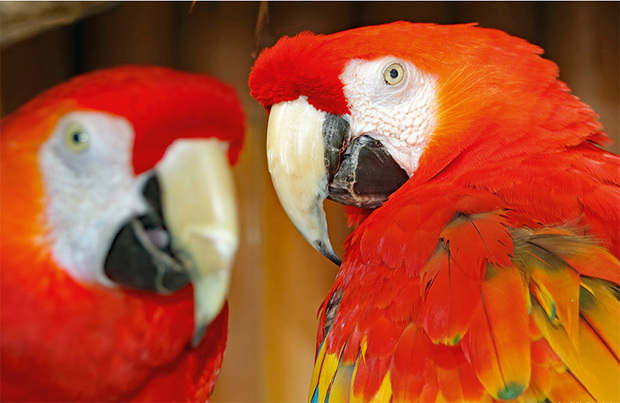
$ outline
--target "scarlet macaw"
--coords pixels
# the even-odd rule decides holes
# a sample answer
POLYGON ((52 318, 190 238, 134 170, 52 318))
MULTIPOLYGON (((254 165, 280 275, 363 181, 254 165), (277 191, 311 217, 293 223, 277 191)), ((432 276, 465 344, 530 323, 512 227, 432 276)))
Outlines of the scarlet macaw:
POLYGON ((233 89, 211 77, 148 66, 124 66, 82 75, 43 93, 1 121, 1 356, 1 397, 3 401, 132 400, 189 401, 208 400, 219 370, 226 343, 228 310, 225 300, 232 262, 238 243, 236 206, 231 166, 237 159, 245 133, 242 109, 233 89))
POLYGON ((345 242, 343 260, 331 291, 320 308, 316 360, 310 390, 310 401, 487 401, 491 400, 550 401, 620 401, 620 283, 619 244, 620 158, 598 147, 609 142, 594 113, 558 79, 558 66, 540 56, 542 49, 498 30, 480 28, 472 24, 449 26, 401 22, 360 28, 325 36, 306 33, 284 38, 260 54, 248 79, 252 95, 270 112, 267 133, 268 164, 276 192, 291 221, 318 251, 340 264, 330 244, 322 203, 325 197, 346 204, 350 222, 358 225, 345 242))

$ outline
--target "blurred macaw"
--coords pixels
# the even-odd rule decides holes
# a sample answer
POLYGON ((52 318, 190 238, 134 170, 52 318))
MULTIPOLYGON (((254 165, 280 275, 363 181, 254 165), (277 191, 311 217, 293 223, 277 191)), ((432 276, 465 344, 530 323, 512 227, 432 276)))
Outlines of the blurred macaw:
POLYGON ((148 66, 124 66, 85 74, 44 92, 1 121, 1 368, 0 395, 3 401, 132 400, 189 401, 208 400, 218 373, 226 343, 228 310, 226 298, 232 262, 238 245, 238 225, 231 165, 237 160, 244 136, 244 116, 234 90, 211 77, 148 66))
POLYGON ((500 31, 468 25, 445 26, 401 22, 360 28, 325 36, 307 33, 285 38, 260 54, 248 80, 252 95, 270 112, 267 133, 268 164, 279 199, 295 226, 318 251, 340 264, 330 244, 322 203, 325 197, 346 204, 351 222, 358 225, 344 243, 344 256, 334 284, 320 310, 316 363, 310 389, 311 402, 340 401, 620 401, 620 305, 619 300, 620 158, 598 147, 609 142, 594 112, 558 80, 558 66, 540 57, 542 49, 500 31))

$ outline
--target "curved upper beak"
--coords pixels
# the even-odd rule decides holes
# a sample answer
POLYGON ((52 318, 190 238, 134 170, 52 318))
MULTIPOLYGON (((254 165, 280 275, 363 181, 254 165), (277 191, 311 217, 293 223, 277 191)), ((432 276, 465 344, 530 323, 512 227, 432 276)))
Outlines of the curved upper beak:
POLYGON ((303 96, 296 100, 274 104, 270 111, 267 133, 267 147, 268 165, 274 187, 282 206, 293 223, 308 242, 320 252, 335 263, 340 265, 340 258, 335 254, 329 239, 325 214, 322 203, 327 198, 349 205, 366 208, 374 208, 380 206, 392 192, 399 188, 409 177, 403 169, 397 165, 380 142, 366 135, 357 136, 350 131, 349 117, 330 114, 316 109, 303 96))
POLYGON ((107 277, 115 282, 128 287, 168 294, 185 287, 190 281, 193 285, 195 326, 192 344, 196 345, 201 341, 207 327, 222 309, 227 294, 233 260, 238 246, 239 233, 235 192, 232 171, 227 158, 227 144, 216 139, 179 139, 171 144, 161 160, 142 183, 142 194, 149 207, 146 213, 129 219, 121 228, 112 243, 107 255, 104 269, 107 277))
POLYGON ((191 140, 178 140, 169 147, 161 162, 155 168, 162 187, 162 196, 163 214, 171 235, 173 251, 186 268, 194 288, 195 330, 193 344, 199 343, 208 325, 221 311, 227 295, 233 261, 239 242, 239 234, 236 198, 233 175, 227 156, 227 145, 216 139, 195 139, 191 140))
POLYGON ((327 196, 328 176, 325 166, 325 157, 323 137, 323 124, 326 118, 326 113, 317 110, 301 98, 296 101, 281 103, 272 106, 269 118, 267 133, 267 154, 269 170, 275 190, 284 209, 294 225, 312 246, 335 263, 340 265, 340 260, 334 251, 329 239, 326 218, 322 203, 327 196))

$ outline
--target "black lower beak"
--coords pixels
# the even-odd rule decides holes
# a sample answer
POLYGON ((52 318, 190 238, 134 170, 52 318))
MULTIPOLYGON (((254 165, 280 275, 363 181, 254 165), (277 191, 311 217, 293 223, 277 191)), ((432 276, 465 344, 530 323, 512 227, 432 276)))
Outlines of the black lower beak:
POLYGON ((123 286, 135 289, 152 291, 162 294, 169 294, 184 287, 190 282, 190 278, 181 261, 177 259, 171 247, 170 234, 165 224, 162 212, 160 188, 156 176, 152 175, 146 182, 143 190, 143 194, 150 207, 146 214, 132 218, 122 226, 116 235, 108 252, 104 266, 104 271, 108 278, 123 286))
POLYGON ((407 173, 395 162, 382 144, 368 136, 362 135, 353 141, 344 154, 339 168, 328 187, 328 198, 343 204, 364 208, 377 208, 386 201, 388 197, 409 179, 407 173))
POLYGON ((364 208, 377 208, 386 201, 388 196, 405 183, 409 178, 406 172, 396 163, 383 145, 378 141, 367 135, 362 135, 349 143, 349 125, 344 117, 328 114, 323 123, 323 134, 325 153, 325 163, 328 176, 328 198, 337 202, 347 205, 364 208))
POLYGON ((317 109, 301 96, 298 100, 277 103, 271 106, 267 134, 267 160, 274 187, 282 206, 294 225, 312 246, 336 264, 340 264, 340 259, 333 250, 329 237, 323 202, 326 198, 348 205, 365 208, 377 208, 397 189, 409 179, 408 174, 394 161, 386 148, 369 133, 353 138, 349 115, 335 115, 317 109))

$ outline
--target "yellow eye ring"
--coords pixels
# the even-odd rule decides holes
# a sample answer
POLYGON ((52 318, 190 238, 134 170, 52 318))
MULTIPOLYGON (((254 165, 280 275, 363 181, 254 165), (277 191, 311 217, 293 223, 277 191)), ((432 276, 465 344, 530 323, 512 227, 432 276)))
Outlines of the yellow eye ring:
POLYGON ((89 135, 87 131, 81 126, 77 124, 71 124, 65 132, 65 142, 68 149, 74 152, 82 152, 88 148, 89 142, 89 135))
POLYGON ((383 74, 386 84, 393 86, 399 84, 404 79, 405 73, 403 68, 401 64, 397 63, 393 63, 384 70, 383 74))

